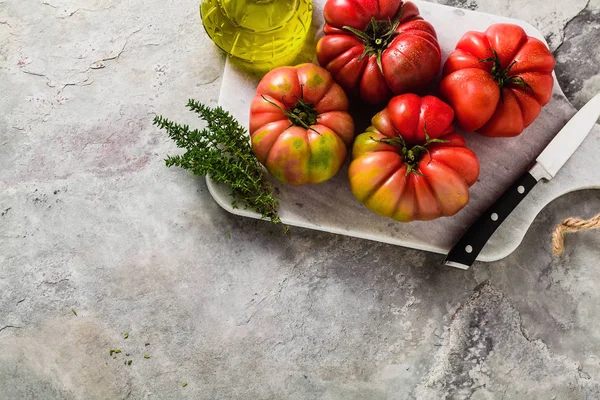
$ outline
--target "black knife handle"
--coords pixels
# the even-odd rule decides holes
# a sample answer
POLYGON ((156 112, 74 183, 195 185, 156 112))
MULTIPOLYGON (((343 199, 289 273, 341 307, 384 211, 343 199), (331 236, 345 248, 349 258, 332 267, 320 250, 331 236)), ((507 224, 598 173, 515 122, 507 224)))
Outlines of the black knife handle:
POLYGON ((467 269, 472 265, 483 248, 489 239, 498 227, 517 206, 536 184, 537 180, 527 171, 508 189, 498 198, 495 203, 478 218, 468 229, 457 242, 448 254, 444 263, 459 268, 467 269))

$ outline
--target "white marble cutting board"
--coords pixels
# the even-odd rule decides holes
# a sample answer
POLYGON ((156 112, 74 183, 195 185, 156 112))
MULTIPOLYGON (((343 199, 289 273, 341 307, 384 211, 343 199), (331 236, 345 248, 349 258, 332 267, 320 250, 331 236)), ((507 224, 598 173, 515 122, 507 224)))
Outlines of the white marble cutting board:
MULTIPOLYGON (((479 180, 471 189, 471 199, 468 205, 455 216, 424 222, 401 223, 374 214, 353 197, 347 179, 348 161, 334 178, 322 184, 294 187, 272 180, 277 190, 280 203, 279 215, 285 224, 357 237, 445 254, 468 227, 535 159, 537 155, 577 110, 566 99, 555 78, 553 98, 543 109, 537 120, 516 138, 490 139, 471 133, 465 134, 467 146, 475 151, 480 160, 481 170, 479 180)), ((581 147, 551 182, 538 184, 498 229, 478 257, 479 261, 494 261, 505 257, 518 247, 535 216, 552 200, 575 189, 600 188, 600 174, 595 173, 600 165, 596 154, 600 149, 600 126, 596 125, 581 147)), ((442 50, 443 63, 461 36, 468 30, 484 31, 492 23, 504 22, 520 24, 529 35, 545 40, 539 31, 526 22, 416 0, 421 15, 435 27, 442 50)), ((227 60, 223 76, 219 104, 229 111, 241 122, 248 125, 250 103, 261 76, 249 74, 227 60)), ((250 210, 232 208, 228 188, 207 179, 208 188, 217 203, 230 212, 247 217, 261 218, 250 210)), ((312 52, 323 27, 322 10, 325 0, 314 0, 312 35, 305 48, 312 52)), ((313 52, 307 59, 316 63, 313 52)), ((301 57, 298 62, 307 61, 301 57)))

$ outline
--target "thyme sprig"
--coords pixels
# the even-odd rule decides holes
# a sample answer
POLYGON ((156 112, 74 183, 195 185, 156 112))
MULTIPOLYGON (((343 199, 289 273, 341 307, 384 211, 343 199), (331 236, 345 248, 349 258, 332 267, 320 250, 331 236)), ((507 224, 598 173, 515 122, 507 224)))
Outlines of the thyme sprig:
POLYGON ((266 180, 264 171, 252 150, 246 130, 232 115, 219 106, 212 108, 190 98, 187 104, 188 108, 199 115, 202 120, 206 121, 207 125, 203 130, 192 129, 187 125, 181 125, 160 116, 156 116, 153 123, 161 129, 165 129, 170 138, 175 142, 178 147, 187 150, 183 155, 169 156, 165 159, 167 167, 176 166, 192 171, 196 175, 204 176, 208 175, 212 180, 229 185, 232 205, 236 209, 241 202, 245 207, 255 211, 276 224, 282 224, 277 212, 278 202, 274 195, 274 187, 266 180))

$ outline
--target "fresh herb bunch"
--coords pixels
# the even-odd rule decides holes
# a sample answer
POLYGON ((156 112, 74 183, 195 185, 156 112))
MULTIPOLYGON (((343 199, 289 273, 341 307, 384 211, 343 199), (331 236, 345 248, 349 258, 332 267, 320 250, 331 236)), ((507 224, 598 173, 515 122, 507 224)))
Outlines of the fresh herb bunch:
POLYGON ((183 155, 169 156, 165 160, 168 167, 175 165, 191 171, 197 175, 203 176, 208 175, 215 181, 229 185, 233 201, 232 206, 237 208, 238 203, 243 203, 247 207, 257 212, 275 224, 280 224, 281 220, 277 214, 278 202, 274 195, 273 186, 265 179, 264 170, 256 158, 249 143, 246 129, 230 114, 218 106, 214 108, 209 107, 191 98, 186 106, 192 111, 196 112, 202 120, 207 121, 207 127, 201 131, 197 129, 191 130, 188 125, 180 125, 160 116, 156 116, 153 123, 161 129, 165 129, 170 137, 179 148, 183 148, 187 150, 183 155))

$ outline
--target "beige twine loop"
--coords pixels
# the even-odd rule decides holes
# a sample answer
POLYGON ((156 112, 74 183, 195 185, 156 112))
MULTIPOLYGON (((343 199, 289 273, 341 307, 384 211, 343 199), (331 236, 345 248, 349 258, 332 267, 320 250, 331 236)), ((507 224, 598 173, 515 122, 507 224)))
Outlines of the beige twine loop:
POLYGON ((584 230, 600 229, 600 214, 599 214, 588 220, 584 220, 579 218, 568 218, 557 225, 552 234, 552 250, 555 255, 559 255, 563 253, 564 249, 564 235, 569 232, 586 231, 584 230))

